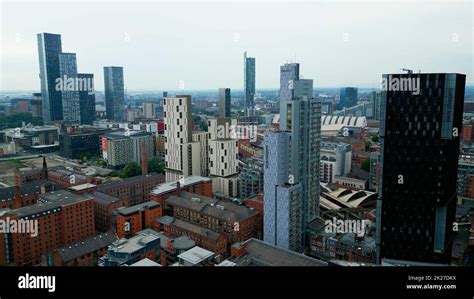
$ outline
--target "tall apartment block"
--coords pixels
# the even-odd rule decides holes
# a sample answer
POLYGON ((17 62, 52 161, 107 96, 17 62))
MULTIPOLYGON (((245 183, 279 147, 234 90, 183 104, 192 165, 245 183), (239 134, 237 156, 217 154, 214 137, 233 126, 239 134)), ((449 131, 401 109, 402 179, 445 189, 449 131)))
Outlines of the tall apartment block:
POLYGON ((286 232, 291 226, 291 247, 287 241, 280 243, 278 236, 279 231, 275 228, 276 236, 271 243, 297 251, 302 250, 305 240, 304 235, 306 224, 315 219, 319 213, 320 167, 321 113, 321 101, 313 97, 313 80, 286 80, 299 71, 299 65, 284 65, 281 70, 280 102, 285 105, 280 118, 280 134, 288 134, 288 142, 284 137, 271 135, 265 136, 264 195, 264 225, 270 228, 278 224, 280 220, 284 222, 294 221, 282 229, 286 232), (276 168, 282 176, 277 180, 271 178, 271 174, 276 168), (265 205, 280 201, 287 202, 276 207, 270 206, 265 209, 265 205), (276 224, 271 224, 273 219, 266 217, 266 209, 270 209, 269 215, 274 215, 276 224), (272 147, 277 147, 286 154, 278 155, 272 147), (271 164, 275 164, 272 172, 267 169, 271 164), (277 185, 287 187, 278 191, 277 185), (286 213, 282 215, 278 220, 278 213, 286 213), (272 214, 273 208, 278 212, 272 214), (287 176, 283 182, 283 176, 287 176), (294 228, 298 226, 298 231, 294 228))
POLYGON ((280 132, 266 132, 264 138, 264 227, 264 241, 271 244, 287 249, 295 251, 302 251, 302 243, 301 239, 303 223, 302 218, 303 209, 302 204, 302 185, 298 183, 295 184, 289 173, 290 135, 288 132, 278 131, 280 132))
POLYGON ((217 119, 211 119, 208 121, 209 143, 209 173, 213 181, 213 191, 232 197, 237 197, 240 189, 238 175, 239 171, 238 160, 238 140, 232 136, 232 128, 236 128, 238 120, 229 118, 219 118, 217 119))
POLYGON ((255 58, 247 57, 247 52, 244 52, 244 80, 245 102, 245 106, 246 116, 250 117, 254 116, 255 110, 255 100, 254 100, 256 89, 256 81, 255 58))
POLYGON ((370 94, 370 103, 372 106, 372 115, 373 119, 377 120, 381 120, 381 101, 382 91, 372 91, 370 94))
POLYGON ((226 117, 231 117, 231 89, 229 88, 219 88, 219 117, 223 118, 226 117))
POLYGON ((208 163, 209 159, 209 139, 210 133, 203 131, 196 131, 198 132, 193 132, 192 135, 193 142, 197 142, 200 144, 201 152, 200 162, 201 162, 200 166, 201 170, 201 176, 205 177, 209 176, 209 167, 208 163))
POLYGON ((387 84, 387 88, 382 94, 382 120, 380 130, 381 146, 379 192, 376 217, 377 221, 377 261, 395 260, 450 264, 454 234, 453 225, 456 211, 456 188, 459 147, 462 123, 463 106, 466 76, 461 74, 448 73, 384 74, 383 79, 387 84))
POLYGON ((163 100, 163 114, 165 130, 164 129, 165 143, 165 169, 167 182, 178 180, 184 177, 201 175, 201 143, 198 141, 193 141, 192 132, 191 96, 187 95, 180 95, 173 97, 165 97, 163 100))
POLYGON ((104 81, 105 95, 106 115, 108 119, 119 122, 125 120, 125 95, 124 86, 123 67, 109 66, 104 68, 104 81))
POLYGON ((142 162, 141 148, 142 144, 145 144, 147 157, 154 157, 154 139, 152 134, 144 131, 118 131, 116 132, 111 132, 107 133, 103 136, 101 141, 102 151, 102 158, 106 161, 108 166, 115 168, 121 167, 133 161, 139 164, 142 162))
POLYGON ((80 116, 80 124, 85 124, 92 125, 95 118, 96 111, 95 106, 95 92, 93 88, 94 86, 93 82, 94 78, 94 74, 78 73, 77 76, 82 85, 88 88, 81 88, 79 91, 80 116))
POLYGON ((279 119, 287 122, 280 122, 280 129, 291 133, 290 154, 290 173, 293 177, 295 183, 301 182, 302 188, 302 202, 303 212, 302 214, 303 226, 314 219, 319 213, 320 165, 321 119, 321 109, 320 100, 313 97, 313 81, 305 79, 294 81, 294 97, 292 101, 287 101, 286 108, 287 115, 279 119))
POLYGON ((63 116, 62 105, 62 98, 61 91, 56 90, 56 79, 60 78, 60 67, 59 54, 62 53, 61 35, 48 33, 39 33, 37 36, 39 59, 41 91, 42 97, 42 109, 44 122, 47 123, 58 120, 62 120, 63 116))
POLYGON ((144 101, 142 104, 142 109, 143 117, 146 119, 156 119, 156 111, 155 113, 156 107, 156 103, 152 101, 144 101))
POLYGON ((339 103, 337 107, 338 110, 342 110, 345 108, 349 108, 357 105, 358 91, 358 89, 354 87, 345 87, 340 89, 340 92, 339 103))

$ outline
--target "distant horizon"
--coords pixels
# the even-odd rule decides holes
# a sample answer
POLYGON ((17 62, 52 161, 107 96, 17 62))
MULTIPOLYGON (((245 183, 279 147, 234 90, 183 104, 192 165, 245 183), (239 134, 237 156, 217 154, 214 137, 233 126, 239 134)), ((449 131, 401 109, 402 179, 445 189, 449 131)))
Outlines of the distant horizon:
POLYGON ((205 91, 225 87, 237 90, 243 88, 243 54, 246 50, 248 55, 256 59, 256 90, 279 88, 280 66, 287 62, 299 62, 301 78, 313 79, 316 88, 336 88, 340 86, 356 86, 362 88, 378 88, 382 73, 399 73, 403 67, 427 73, 466 73, 468 85, 474 85, 474 71, 472 41, 472 2, 427 2, 422 0, 409 2, 341 2, 308 1, 304 2, 234 2, 230 3, 204 2, 143 2, 138 5, 133 2, 72 2, 5 2, 1 4, 1 23, 0 90, 11 91, 40 90, 38 51, 36 35, 43 32, 61 34, 63 52, 76 53, 78 73, 93 73, 96 90, 103 90, 103 67, 113 65, 124 67, 124 84, 131 91, 164 90, 178 90, 181 82, 185 85, 184 91, 205 91))

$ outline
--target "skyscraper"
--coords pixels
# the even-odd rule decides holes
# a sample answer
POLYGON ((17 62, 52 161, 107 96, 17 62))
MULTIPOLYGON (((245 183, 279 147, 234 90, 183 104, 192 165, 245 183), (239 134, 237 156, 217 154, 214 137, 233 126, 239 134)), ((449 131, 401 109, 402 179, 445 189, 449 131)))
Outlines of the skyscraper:
MULTIPOLYGON (((283 122, 283 128, 286 128, 286 118, 287 114, 286 110, 287 106, 286 103, 294 98, 294 82, 299 79, 300 74, 299 73, 299 63, 286 63, 280 67, 280 88, 279 92, 280 110, 280 117, 282 116, 284 117, 283 122)), ((282 121, 280 119, 280 124, 282 121)))
POLYGON ((339 102, 337 106, 338 111, 344 109, 342 108, 347 108, 352 107, 357 105, 358 91, 358 89, 354 87, 345 87, 340 89, 340 95, 339 102))
POLYGON ((59 55, 62 51, 61 39, 61 35, 48 33, 39 33, 37 36, 39 59, 42 100, 43 121, 47 123, 58 120, 62 120, 63 115, 62 106, 62 96, 60 91, 56 89, 56 81, 60 76, 59 55))
POLYGON ((247 52, 244 52, 244 80, 245 102, 245 106, 246 116, 250 117, 254 116, 255 110, 255 99, 256 83, 255 79, 256 75, 255 68, 255 58, 247 57, 247 52))
POLYGON ((219 117, 223 118, 230 117, 231 115, 231 92, 230 88, 219 88, 219 117))
POLYGON ((295 184, 289 172, 290 136, 288 132, 278 131, 280 132, 266 132, 264 136, 264 239, 265 242, 284 248, 295 251, 301 251, 302 247, 301 230, 303 225, 302 218, 303 209, 301 196, 302 196, 301 184, 297 183, 295 184))
POLYGON ((320 100, 306 95, 300 97, 297 95, 305 90, 304 86, 310 82, 312 95, 312 80, 299 80, 295 82, 295 97, 293 101, 287 102, 287 120, 286 131, 291 133, 289 170, 293 178, 295 184, 300 183, 301 187, 302 212, 301 216, 302 220, 302 243, 304 239, 304 232, 306 224, 313 220, 319 213, 320 170, 320 153, 321 131, 321 107, 320 100))
POLYGON ((124 88, 123 67, 111 66, 107 67, 104 67, 104 80, 105 94, 106 114, 107 118, 111 120, 120 122, 125 120, 125 95, 124 88))
POLYGON ((62 118, 64 121, 73 122, 80 122, 80 113, 79 90, 77 69, 76 54, 74 53, 60 53, 59 56, 60 76, 60 80, 62 80, 62 84, 57 84, 56 89, 61 89, 62 109, 63 114, 62 118), (72 82, 74 84, 69 84, 72 82))
POLYGON ((376 216, 377 224, 377 260, 389 259, 436 263, 450 263, 454 235, 453 228, 456 205, 456 186, 460 135, 462 123, 463 104, 466 75, 457 74, 437 73, 414 74, 401 74, 383 75, 383 82, 387 83, 382 95, 382 120, 380 130, 381 147, 379 191, 376 216))
POLYGON ((380 120, 381 118, 381 98, 382 92, 380 91, 372 91, 370 94, 370 103, 372 107, 372 118, 376 120, 380 120))
POLYGON ((94 74, 79 73, 78 78, 82 85, 88 87, 79 89, 80 109, 80 116, 81 124, 87 124, 91 125, 95 119, 96 110, 95 107, 95 94, 93 81, 94 79, 94 74))
POLYGON ((320 167, 319 162, 321 134, 321 108, 320 101, 313 97, 313 80, 291 80, 299 71, 299 64, 287 65, 282 66, 281 78, 280 103, 285 105, 280 113, 280 133, 269 133, 265 135, 264 196, 264 226, 268 235, 267 242, 297 251, 301 251, 304 245, 305 237, 305 226, 319 214, 320 167), (287 81, 291 81, 289 86, 287 81))

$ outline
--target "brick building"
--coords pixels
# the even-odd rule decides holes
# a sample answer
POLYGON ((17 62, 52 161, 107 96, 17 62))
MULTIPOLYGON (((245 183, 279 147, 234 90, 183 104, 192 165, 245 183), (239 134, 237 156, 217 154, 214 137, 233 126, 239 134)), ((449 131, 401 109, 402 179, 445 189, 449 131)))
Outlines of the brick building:
POLYGON ((109 246, 118 239, 114 232, 110 231, 109 232, 98 234, 83 240, 54 250, 50 253, 43 255, 43 265, 48 266, 97 266, 99 259, 107 253, 108 246, 109 246))
POLYGON ((94 215, 92 200, 88 197, 75 194, 65 190, 59 190, 40 195, 37 204, 17 209, 6 209, 0 210, 0 218, 4 221, 14 221, 17 223, 28 223, 33 228, 37 225, 37 229, 32 229, 22 233, 4 232, 0 232, 0 265, 5 265, 9 264, 18 265, 37 265, 41 263, 41 255, 53 249, 85 239, 95 234, 94 215))
POLYGON ((150 200, 156 201, 160 203, 166 212, 167 209, 165 201, 169 196, 173 195, 177 195, 180 191, 184 191, 197 194, 204 196, 210 197, 213 195, 212 182, 210 178, 198 176, 190 176, 182 179, 178 181, 174 181, 161 184, 155 188, 151 191, 150 200))
POLYGON ((227 240, 229 245, 247 240, 251 238, 262 238, 262 228, 260 220, 260 213, 256 210, 229 202, 192 193, 181 191, 178 196, 173 195, 166 199, 166 204, 172 208, 172 217, 200 226, 224 235, 227 240))
POLYGON ((115 229, 115 225, 112 221, 113 217, 113 212, 119 208, 125 207, 129 206, 128 200, 120 198, 100 192, 94 192, 89 194, 93 202, 95 217, 95 228, 97 232, 106 232, 111 229, 115 229))
POLYGON ((165 176, 162 174, 151 173, 151 174, 137 176, 125 179, 120 181, 102 184, 98 187, 98 191, 121 198, 129 200, 129 205, 134 205, 146 202, 150 200, 150 194, 153 189, 158 185, 165 182, 165 176))
POLYGON ((99 184, 102 182, 93 177, 87 176, 81 173, 75 171, 71 171, 60 167, 50 168, 48 171, 48 181, 62 186, 66 188, 68 187, 85 184, 89 183, 92 184, 99 184))
POLYGON ((196 245, 204 248, 222 256, 226 256, 228 252, 227 249, 227 240, 225 236, 216 232, 210 230, 206 228, 195 225, 189 222, 183 221, 170 216, 163 216, 155 221, 155 230, 163 230, 164 234, 169 237, 176 236, 180 236, 184 235, 188 237, 196 243, 196 245))
POLYGON ((116 231, 119 238, 123 238, 133 236, 138 232, 147 228, 151 228, 155 219, 162 217, 162 209, 161 205, 157 202, 153 201, 149 201, 138 205, 128 207, 124 207, 120 208, 116 211, 116 231))
POLYGON ((10 208, 11 209, 15 209, 31 205, 36 204, 38 199, 41 194, 52 191, 61 189, 61 187, 44 181, 34 181, 27 183, 23 183, 21 187, 19 186, 8 187, 4 188, 0 188, 0 209, 10 208))

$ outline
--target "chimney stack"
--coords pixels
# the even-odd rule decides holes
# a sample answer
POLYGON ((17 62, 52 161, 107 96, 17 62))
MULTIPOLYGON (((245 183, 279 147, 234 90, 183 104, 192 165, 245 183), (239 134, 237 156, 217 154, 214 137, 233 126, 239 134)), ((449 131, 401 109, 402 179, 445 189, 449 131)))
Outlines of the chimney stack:
POLYGON ((180 180, 177 180, 176 183, 176 196, 179 196, 180 194, 181 187, 180 184, 180 180))
POLYGON ((141 142, 141 161, 142 175, 147 175, 148 173, 148 161, 146 149, 144 141, 142 144, 141 142))
POLYGON ((43 170, 42 168, 43 174, 42 172, 43 178, 44 180, 48 180, 48 171, 46 159, 46 156, 43 156, 43 170))

